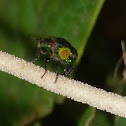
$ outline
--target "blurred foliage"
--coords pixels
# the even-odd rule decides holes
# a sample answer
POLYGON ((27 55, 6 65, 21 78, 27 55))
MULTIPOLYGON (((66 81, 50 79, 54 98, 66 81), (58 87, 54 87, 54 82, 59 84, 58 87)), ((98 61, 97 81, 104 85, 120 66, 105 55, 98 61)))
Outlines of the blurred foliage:
POLYGON ((91 107, 89 107, 84 113, 82 116, 80 121, 79 122, 78 126, 86 126, 90 125, 90 124, 92 121, 95 115, 95 108, 91 107))
MULTIPOLYGON (((21 1, 13 0, 12 1, 6 0, 1 0, 0 3, 0 49, 9 53, 25 59, 29 61, 34 58, 37 47, 37 43, 34 42, 29 38, 33 35, 47 36, 51 36, 62 37, 69 41, 78 51, 79 57, 76 65, 78 64, 83 54, 87 40, 95 23, 103 3, 103 0, 68 0, 63 1, 59 0, 19 0, 21 1)), ((12 76, 2 72, 0 72, 0 125, 19 126, 23 126, 28 124, 32 125, 32 123, 36 125, 40 125, 40 123, 35 121, 37 119, 41 119, 48 115, 53 109, 54 103, 59 103, 63 102, 63 97, 53 93, 49 92, 44 89, 40 88, 35 85, 32 85, 27 82, 18 79, 12 76)))
POLYGON ((117 115, 115 122, 115 125, 113 126, 125 126, 126 122, 126 119, 122 117, 118 117, 117 115))
POLYGON ((97 114, 96 112, 95 117, 92 121, 90 126, 111 126, 111 125, 106 113, 105 112, 101 112, 97 111, 97 114))

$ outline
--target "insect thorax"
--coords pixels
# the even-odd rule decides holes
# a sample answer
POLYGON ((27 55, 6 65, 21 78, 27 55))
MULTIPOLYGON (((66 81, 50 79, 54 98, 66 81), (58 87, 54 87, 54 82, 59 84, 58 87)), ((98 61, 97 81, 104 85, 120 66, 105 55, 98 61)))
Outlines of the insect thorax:
POLYGON ((50 59, 61 62, 63 64, 73 64, 73 63, 76 59, 76 53, 74 56, 74 51, 72 50, 76 50, 71 46, 72 45, 65 40, 61 38, 60 38, 50 37, 52 38, 42 39, 38 45, 38 46, 40 49, 42 54, 43 54, 49 57, 50 59))

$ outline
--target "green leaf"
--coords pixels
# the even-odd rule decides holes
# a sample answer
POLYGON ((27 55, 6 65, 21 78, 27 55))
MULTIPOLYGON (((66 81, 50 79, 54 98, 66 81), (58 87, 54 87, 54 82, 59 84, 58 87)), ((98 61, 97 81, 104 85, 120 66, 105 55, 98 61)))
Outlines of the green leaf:
POLYGON ((88 126, 91 122, 94 117, 95 113, 95 108, 91 107, 89 107, 84 113, 81 118, 79 122, 78 126, 88 126))
POLYGON ((96 112, 95 117, 92 121, 90 125, 91 126, 112 126, 112 124, 110 124, 109 120, 106 113, 105 112, 97 111, 96 112))
POLYGON ((125 126, 126 124, 126 118, 121 117, 117 116, 116 117, 116 118, 114 126, 125 126))
POLYGON ((87 40, 96 21, 98 15, 103 4, 104 0, 75 0, 69 0, 71 1, 65 0, 64 1, 58 0, 52 0, 54 1, 46 0, 21 0, 17 2, 16 0, 12 0, 11 2, 8 2, 8 0, 4 1, 2 1, 0 5, 0 13, 3 18, 4 21, 14 29, 11 30, 18 29, 18 32, 21 31, 26 34, 40 34, 43 36, 48 36, 53 35, 53 36, 66 38, 78 51, 79 57, 78 59, 79 61, 83 53, 87 40), (7 5, 8 9, 5 9, 7 5))
MULTIPOLYGON (((57 0, 18 0, 20 1, 14 0, 1 0, 0 3, 0 50, 2 50, 15 55, 19 57, 27 60, 31 60, 35 55, 37 48, 37 43, 29 40, 30 36, 35 34, 43 36, 53 36, 65 38, 67 40, 77 49, 79 57, 77 62, 78 64, 83 54, 84 49, 88 38, 96 21, 98 15, 103 4, 104 0, 63 0, 65 1, 57 0)), ((47 91, 43 89, 22 80, 20 80, 12 76, 2 72, 0 72, 0 119, 3 121, 0 121, 0 125, 24 125, 29 123, 33 121, 37 118, 42 118, 52 112, 53 106, 55 102, 60 103, 63 101, 64 97, 58 95, 47 91)))

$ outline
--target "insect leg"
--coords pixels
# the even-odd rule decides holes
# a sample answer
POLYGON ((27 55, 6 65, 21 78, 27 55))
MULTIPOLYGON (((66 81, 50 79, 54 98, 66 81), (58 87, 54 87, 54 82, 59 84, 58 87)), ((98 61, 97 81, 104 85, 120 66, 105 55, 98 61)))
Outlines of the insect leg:
POLYGON ((66 73, 66 69, 63 70, 65 71, 62 73, 63 77, 66 73))
POLYGON ((43 78, 47 71, 47 61, 49 61, 48 54, 47 50, 43 48, 40 49, 44 51, 42 52, 44 52, 46 57, 45 60, 45 65, 44 68, 45 66, 45 71, 41 78, 43 78))
POLYGON ((74 68, 73 65, 69 70, 69 72, 68 70, 66 75, 69 77, 69 76, 72 72, 74 68))
POLYGON ((59 72, 59 65, 58 63, 57 69, 55 82, 54 82, 55 84, 58 78, 59 72))
POLYGON ((36 57, 30 62, 35 62, 37 59, 38 61, 38 59, 40 56, 40 48, 38 48, 36 55, 36 57))
POLYGON ((62 74, 63 76, 66 75, 67 69, 67 67, 65 63, 63 63, 64 67, 64 72, 62 74))
POLYGON ((49 59, 45 59, 45 71, 43 75, 40 77, 43 78, 47 71, 47 60, 49 59))

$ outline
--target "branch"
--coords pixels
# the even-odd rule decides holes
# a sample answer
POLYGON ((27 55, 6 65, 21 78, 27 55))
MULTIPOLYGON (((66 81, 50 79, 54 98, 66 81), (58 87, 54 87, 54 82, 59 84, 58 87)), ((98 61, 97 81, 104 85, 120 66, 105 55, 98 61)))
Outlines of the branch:
POLYGON ((125 67, 123 71, 123 80, 126 80, 126 52, 125 41, 122 40, 121 43, 123 56, 123 59, 125 67))
POLYGON ((122 39, 121 44, 122 48, 123 58, 125 66, 126 66, 126 52, 125 43, 122 39))
POLYGON ((82 83, 82 82, 67 78, 60 75, 56 83, 54 83, 56 74, 48 71, 46 75, 41 79, 41 75, 44 73, 44 69, 37 66, 32 63, 25 61, 22 59, 18 58, 13 55, 8 54, 4 52, 0 51, 0 70, 1 70, 8 73, 13 75, 21 79, 23 79, 39 86, 40 87, 42 87, 48 90, 67 97, 79 102, 85 103, 97 108, 98 109, 104 110, 113 114, 118 115, 124 117, 126 117, 126 98, 110 92, 107 92, 101 89, 98 89, 94 87, 87 84, 82 83))

